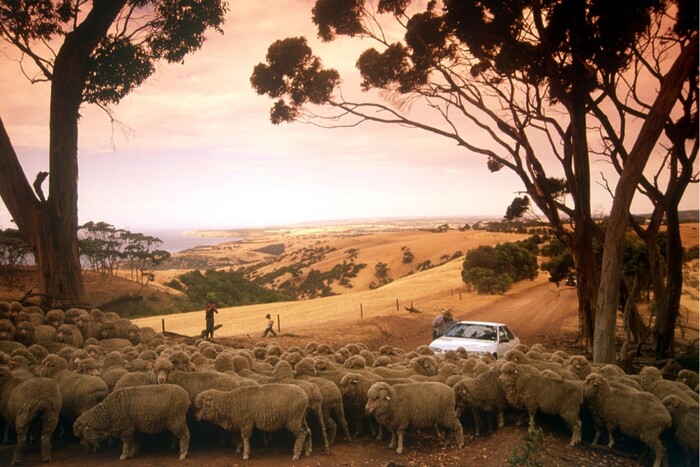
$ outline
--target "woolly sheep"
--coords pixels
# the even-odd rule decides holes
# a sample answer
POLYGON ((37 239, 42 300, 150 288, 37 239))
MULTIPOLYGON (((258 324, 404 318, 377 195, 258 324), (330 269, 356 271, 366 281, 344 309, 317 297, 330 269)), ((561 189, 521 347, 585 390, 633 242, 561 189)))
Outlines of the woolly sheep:
POLYGON ((368 401, 366 405, 366 411, 374 416, 380 425, 389 430, 392 434, 389 448, 396 448, 397 454, 402 454, 404 447, 403 440, 405 432, 409 426, 417 428, 432 427, 436 424, 451 429, 455 435, 458 447, 462 448, 464 443, 462 427, 455 413, 455 395, 451 388, 439 382, 419 382, 392 386, 384 382, 373 383, 368 392, 368 401))
POLYGON ((686 369, 683 369, 678 372, 677 381, 682 382, 692 390, 697 392, 699 381, 698 373, 694 371, 686 369))
POLYGON ((85 310, 77 308, 70 308, 65 312, 64 319, 64 323, 71 324, 77 324, 79 317, 86 315, 89 319, 89 314, 85 310))
POLYGON ((328 450, 330 446, 324 421, 322 408, 323 396, 317 385, 307 381, 294 379, 294 372, 290 365, 285 361, 281 361, 276 365, 271 382, 297 385, 306 392, 308 399, 308 412, 313 413, 317 420, 320 430, 325 450, 328 450))
POLYGON ((347 415, 354 421, 355 429, 355 436, 361 434, 365 421, 369 422, 370 426, 374 433, 374 427, 371 421, 376 420, 364 411, 368 401, 367 394, 369 389, 375 381, 370 379, 366 376, 359 373, 355 373, 351 372, 346 374, 341 378, 339 386, 343 398, 344 408, 347 415))
POLYGON ((45 324, 45 318, 43 312, 39 311, 40 312, 36 312, 26 311, 29 309, 24 309, 17 314, 15 321, 15 326, 22 322, 27 321, 31 322, 34 326, 43 325, 45 324))
POLYGON ((693 391, 684 384, 680 382, 663 380, 661 372, 658 368, 651 366, 645 366, 640 372, 639 376, 641 385, 644 390, 651 393, 660 400, 671 394, 679 395, 687 404, 698 409, 698 394, 693 391))
POLYGON ((74 347, 81 348, 83 345, 84 340, 79 328, 75 325, 69 324, 62 324, 58 329, 56 335, 56 341, 64 343, 70 345, 74 347))
MULTIPOLYGON (((74 313, 73 324, 79 328, 83 337, 85 340, 90 338, 99 339, 102 337, 102 323, 90 319, 90 315, 82 310, 82 313, 74 313)), ((68 317, 66 314, 66 323, 69 324, 68 317)))
POLYGON ((309 357, 305 357, 295 366, 295 378, 305 380, 316 384, 319 388, 323 397, 322 407, 324 420, 328 434, 328 439, 330 443, 334 442, 337 432, 337 422, 340 426, 347 441, 350 441, 350 436, 347 424, 342 397, 339 387, 334 383, 324 378, 316 376, 314 360, 309 357))
POLYGON ((682 398, 675 394, 671 394, 664 398, 663 403, 671 416, 674 432, 676 439, 681 446, 688 460, 693 458, 697 459, 698 453, 698 441, 699 437, 698 418, 698 413, 697 409, 687 404, 682 398))
POLYGON ((618 427, 623 434, 640 439, 644 443, 653 451, 655 456, 654 467, 659 467, 663 459, 665 450, 660 438, 661 433, 672 426, 672 418, 662 403, 651 394, 643 392, 629 393, 611 387, 603 375, 592 373, 585 379, 584 394, 596 426, 596 434, 592 444, 596 444, 603 427, 607 430, 609 437, 608 447, 612 447, 614 443, 613 433, 618 427))
POLYGON ((238 429, 243 441, 243 459, 248 461, 250 454, 250 439, 254 429, 270 432, 285 428, 291 432, 296 438, 293 450, 293 460, 298 460, 303 446, 305 450, 305 455, 309 455, 311 450, 309 430, 304 419, 308 406, 308 397, 302 388, 293 385, 272 383, 261 386, 244 386, 227 392, 214 389, 204 391, 198 395, 195 401, 195 415, 198 420, 206 420, 218 425, 227 430, 238 429))
POLYGON ((50 353, 42 362, 36 373, 42 376, 50 378, 57 382, 61 392, 62 401, 61 414, 63 418, 72 422, 79 416, 102 401, 107 395, 109 391, 103 380, 96 376, 76 374, 68 369, 67 361, 50 353))
POLYGON ((27 320, 19 323, 16 327, 17 332, 15 337, 17 341, 27 346, 37 343, 51 342, 56 341, 57 335, 56 329, 48 325, 42 325, 36 326, 27 320))
POLYGON ((455 394, 456 400, 457 413, 461 414, 467 407, 471 408, 475 424, 475 435, 480 436, 481 417, 480 416, 481 412, 490 412, 497 411, 498 428, 502 428, 505 423, 505 411, 508 406, 508 401, 505 393, 499 381, 500 369, 494 368, 474 378, 463 378, 452 387, 455 394))
POLYGON ((57 329, 65 323, 65 312, 60 309, 53 309, 48 311, 47 311, 44 322, 48 325, 50 325, 57 329))
POLYGON ((549 369, 559 374, 564 379, 575 380, 579 379, 574 373, 564 368, 562 365, 544 360, 532 360, 526 356, 526 354, 515 349, 511 349, 504 354, 506 360, 519 364, 525 364, 533 366, 539 370, 549 369))
POLYGON ((207 389, 231 390, 239 387, 240 385, 238 381, 229 375, 220 373, 214 371, 200 372, 180 372, 173 369, 173 365, 167 357, 161 356, 154 362, 153 372, 157 384, 175 384, 186 390, 190 398, 191 405, 193 404, 198 394, 207 389))
POLYGON ((179 440, 179 459, 184 460, 188 454, 190 435, 186 421, 187 412, 190 402, 186 391, 176 385, 164 384, 165 385, 132 387, 116 390, 104 399, 105 400, 80 416, 74 423, 73 430, 83 443, 97 445, 104 440, 119 437, 123 443, 120 461, 134 456, 136 448, 133 438, 135 432, 154 433, 169 431, 179 440))
POLYGON ((0 319, 0 341, 14 341, 16 336, 16 328, 14 324, 8 319, 0 319))
POLYGON ((509 401, 518 400, 527 411, 529 416, 529 427, 532 431, 535 427, 535 416, 538 411, 548 414, 560 416, 572 431, 572 436, 569 446, 575 446, 581 439, 581 431, 582 425, 579 415, 580 408, 583 401, 582 388, 574 382, 561 379, 555 379, 525 371, 518 365, 513 362, 506 362, 501 368, 499 379, 509 401))
POLYGON ((12 465, 18 464, 21 460, 29 428, 36 419, 41 420, 41 457, 44 462, 51 461, 51 438, 58 422, 62 402, 60 390, 57 383, 51 379, 40 377, 19 377, 8 368, 0 366, 0 413, 8 425, 16 431, 17 438, 12 460, 12 465))

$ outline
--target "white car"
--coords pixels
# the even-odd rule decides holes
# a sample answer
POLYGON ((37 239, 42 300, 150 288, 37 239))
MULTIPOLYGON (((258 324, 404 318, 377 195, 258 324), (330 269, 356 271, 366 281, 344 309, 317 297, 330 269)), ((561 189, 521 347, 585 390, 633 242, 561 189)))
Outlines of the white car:
POLYGON ((470 353, 481 354, 489 354, 497 358, 520 343, 520 341, 504 323, 469 321, 459 321, 454 324, 446 331, 444 335, 433 341, 429 346, 436 353, 444 352, 448 350, 457 350, 460 346, 470 353))

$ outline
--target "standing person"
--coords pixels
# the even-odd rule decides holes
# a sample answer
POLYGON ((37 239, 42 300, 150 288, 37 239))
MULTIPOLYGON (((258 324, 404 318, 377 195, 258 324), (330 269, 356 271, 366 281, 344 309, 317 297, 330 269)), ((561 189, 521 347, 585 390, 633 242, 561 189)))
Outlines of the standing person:
POLYGON ((450 309, 444 309, 432 322, 432 326, 433 340, 434 340, 442 336, 456 321, 450 309))
POLYGON ((267 321, 266 327, 263 334, 262 333, 262 337, 266 337, 269 333, 271 333, 273 337, 277 337, 277 335, 273 328, 274 324, 274 320, 272 319, 270 314, 267 314, 264 318, 268 320, 267 321))
POLYGON ((205 311, 205 320, 206 326, 205 335, 205 339, 213 339, 214 333, 214 313, 218 314, 218 310, 214 301, 210 299, 207 303, 205 311))

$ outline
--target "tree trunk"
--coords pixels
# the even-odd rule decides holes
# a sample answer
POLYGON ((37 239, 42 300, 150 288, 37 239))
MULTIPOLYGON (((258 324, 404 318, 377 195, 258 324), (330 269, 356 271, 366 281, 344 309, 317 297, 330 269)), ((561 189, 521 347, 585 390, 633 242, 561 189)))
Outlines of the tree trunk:
POLYGON ((79 27, 67 35, 55 59, 51 81, 49 162, 49 197, 44 201, 38 199, 27 180, 1 120, 0 125, 0 194, 19 229, 27 238, 33 250, 40 278, 43 306, 64 305, 81 302, 84 294, 84 285, 80 267, 77 243, 78 211, 78 128, 79 110, 87 77, 87 65, 90 54, 104 37, 126 0, 93 2, 93 7, 79 27))
POLYGON ((683 250, 680 233, 677 204, 672 204, 667 211, 666 215, 667 221, 667 249, 666 253, 667 263, 667 272, 666 293, 663 312, 657 311, 657 317, 655 329, 657 359, 665 359, 674 357, 675 331, 676 323, 680 310, 680 301, 682 290, 682 260, 683 250))
POLYGON ((622 275, 622 261, 624 250, 624 239, 631 202, 650 154, 656 143, 678 98, 686 79, 698 66, 698 39, 696 34, 689 42, 688 47, 681 52, 664 80, 654 103, 625 162, 625 166, 617 185, 604 244, 600 283, 594 326, 594 336, 593 359, 595 363, 611 363, 615 361, 615 327, 619 296, 619 285, 622 275))

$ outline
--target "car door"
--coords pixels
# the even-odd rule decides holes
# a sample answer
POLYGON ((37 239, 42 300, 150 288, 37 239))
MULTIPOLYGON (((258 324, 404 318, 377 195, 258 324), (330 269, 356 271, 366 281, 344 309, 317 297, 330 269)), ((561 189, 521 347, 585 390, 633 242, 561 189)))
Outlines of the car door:
POLYGON ((503 355, 503 354, 517 345, 517 340, 506 326, 498 326, 498 337, 497 352, 499 357, 503 355))

